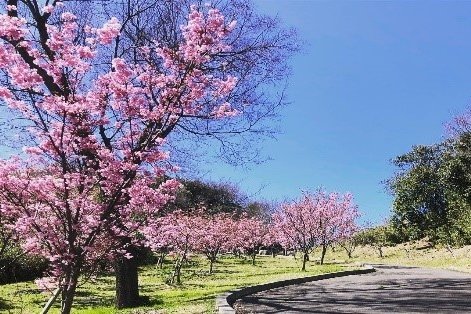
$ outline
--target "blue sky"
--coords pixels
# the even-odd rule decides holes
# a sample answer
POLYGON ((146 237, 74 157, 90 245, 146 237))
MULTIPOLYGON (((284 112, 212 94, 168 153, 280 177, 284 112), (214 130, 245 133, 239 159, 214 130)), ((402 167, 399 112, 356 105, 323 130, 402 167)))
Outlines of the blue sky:
MULTIPOLYGON (((248 170, 225 165, 220 162, 202 165, 203 179, 218 181, 230 181, 239 185, 243 191, 260 199, 280 201, 297 197, 302 190, 311 190, 322 186, 329 191, 352 192, 366 220, 379 223, 389 215, 392 199, 385 191, 381 182, 392 175, 393 169, 389 162, 391 158, 407 151, 415 144, 431 144, 442 139, 444 132, 443 124, 471 103, 471 1, 343 1, 255 0, 257 8, 266 14, 279 16, 283 23, 296 28, 305 44, 303 51, 292 59, 293 73, 287 93, 292 104, 281 112, 281 133, 276 139, 262 143, 262 152, 272 160, 248 170)), ((1 155, 6 156, 9 152, 2 148, 1 155)))
POLYGON ((392 200, 379 182, 391 176, 393 169, 389 162, 391 158, 407 151, 415 144, 429 144, 442 140, 444 133, 443 124, 470 104, 471 96, 471 2, 435 1, 399 1, 389 2, 257 0, 256 4, 260 11, 272 15, 278 15, 286 25, 295 27, 306 44, 302 53, 292 60, 293 71, 288 92, 289 100, 293 103, 281 113, 281 134, 274 140, 263 143, 263 151, 273 159, 248 171, 218 164, 207 165, 213 170, 205 178, 216 180, 222 179, 236 182, 249 194, 261 190, 257 197, 280 200, 294 198, 304 189, 314 189, 323 185, 327 190, 348 191, 354 193, 357 203, 364 214, 364 220, 379 222, 389 215, 392 200))

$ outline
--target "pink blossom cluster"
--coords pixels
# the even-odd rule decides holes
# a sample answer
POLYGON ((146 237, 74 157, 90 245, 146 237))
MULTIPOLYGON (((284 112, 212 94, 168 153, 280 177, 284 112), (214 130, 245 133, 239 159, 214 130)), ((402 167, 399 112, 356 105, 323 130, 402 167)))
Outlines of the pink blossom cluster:
POLYGON ((143 231, 147 239, 147 243, 150 248, 157 252, 164 248, 170 249, 175 255, 186 258, 190 252, 204 254, 208 259, 210 263, 210 271, 212 271, 212 265, 221 253, 238 251, 252 254, 256 254, 261 246, 267 246, 273 243, 268 225, 258 218, 244 216, 237 218, 230 214, 222 213, 211 215, 207 214, 204 207, 191 213, 184 213, 180 211, 174 212, 155 220, 143 231))
POLYGON ((270 246, 272 243, 272 233, 270 233, 271 226, 266 223, 260 219, 256 217, 250 217, 244 216, 237 220, 237 228, 236 232, 237 236, 235 238, 237 242, 235 243, 236 248, 244 252, 249 252, 252 254, 258 253, 258 249, 263 246, 270 246))
POLYGON ((203 213, 198 218, 198 225, 195 230, 198 240, 195 246, 195 251, 202 253, 211 258, 222 252, 231 251, 235 246, 237 241, 236 237, 237 231, 237 222, 231 215, 223 213, 217 214, 210 216, 203 213))
POLYGON ((330 245, 333 243, 342 241, 351 237, 357 229, 356 220, 359 216, 358 207, 354 204, 352 194, 341 195, 337 193, 327 193, 323 191, 318 191, 315 193, 304 193, 301 198, 291 203, 284 204, 273 216, 274 224, 274 228, 277 232, 278 241, 286 248, 299 250, 303 252, 310 252, 313 248, 323 245, 330 245))

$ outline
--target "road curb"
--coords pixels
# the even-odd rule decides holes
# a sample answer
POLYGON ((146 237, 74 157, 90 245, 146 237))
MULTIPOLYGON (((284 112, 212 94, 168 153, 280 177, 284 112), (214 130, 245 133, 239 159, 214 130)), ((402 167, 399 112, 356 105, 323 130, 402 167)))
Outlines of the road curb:
POLYGON ((364 265, 362 269, 329 273, 319 275, 290 279, 246 287, 228 292, 218 296, 216 299, 216 309, 218 314, 235 314, 236 310, 232 307, 237 300, 245 296, 263 291, 286 286, 333 278, 354 275, 358 275, 371 273, 376 271, 371 265, 364 265))

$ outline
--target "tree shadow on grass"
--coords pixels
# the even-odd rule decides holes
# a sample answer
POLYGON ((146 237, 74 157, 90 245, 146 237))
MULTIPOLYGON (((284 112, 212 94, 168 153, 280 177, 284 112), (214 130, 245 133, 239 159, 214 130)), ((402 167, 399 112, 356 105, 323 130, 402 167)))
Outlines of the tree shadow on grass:
MULTIPOLYGON (((86 291, 77 291, 76 296, 76 300, 74 303, 74 309, 84 309, 98 307, 114 307, 115 303, 114 295, 112 296, 105 296, 97 294, 92 292, 86 291)), ((158 306, 163 304, 163 299, 158 297, 151 297, 144 295, 140 295, 139 306, 142 307, 153 307, 158 306)))
POLYGON ((211 300, 211 301, 215 299, 216 295, 212 294, 210 295, 208 295, 196 298, 193 298, 189 300, 188 299, 189 303, 190 303, 198 301, 206 301, 211 300))
POLYGON ((85 290, 78 290, 75 295, 74 308, 81 309, 93 307, 106 307, 114 305, 114 296, 107 296, 101 295, 85 290))
POLYGON ((0 310, 12 310, 13 308, 13 306, 8 302, 0 298, 0 310))
POLYGON ((346 264, 345 261, 324 261, 323 265, 322 263, 321 265, 320 261, 314 260, 312 262, 313 265, 320 266, 337 265, 344 265, 346 264))
POLYGON ((149 296, 141 296, 140 298, 140 302, 141 306, 150 307, 155 307, 160 306, 164 304, 163 298, 154 296, 150 298, 149 296))

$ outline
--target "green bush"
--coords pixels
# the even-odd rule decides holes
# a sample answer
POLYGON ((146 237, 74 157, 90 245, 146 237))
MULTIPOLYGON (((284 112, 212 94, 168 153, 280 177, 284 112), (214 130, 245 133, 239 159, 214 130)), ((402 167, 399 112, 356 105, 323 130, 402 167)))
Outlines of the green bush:
POLYGON ((0 257, 0 284, 14 283, 17 282, 34 280, 43 276, 47 266, 47 260, 41 257, 23 254, 19 249, 11 249, 0 257))

